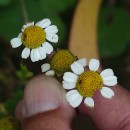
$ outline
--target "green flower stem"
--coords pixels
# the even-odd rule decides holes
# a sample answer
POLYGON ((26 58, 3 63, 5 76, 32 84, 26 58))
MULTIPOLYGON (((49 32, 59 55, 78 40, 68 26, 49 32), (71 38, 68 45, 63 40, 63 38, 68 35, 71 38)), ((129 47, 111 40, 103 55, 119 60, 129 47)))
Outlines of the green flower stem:
POLYGON ((25 23, 29 22, 29 18, 27 10, 26 5, 24 0, 20 0, 21 8, 23 16, 25 23))

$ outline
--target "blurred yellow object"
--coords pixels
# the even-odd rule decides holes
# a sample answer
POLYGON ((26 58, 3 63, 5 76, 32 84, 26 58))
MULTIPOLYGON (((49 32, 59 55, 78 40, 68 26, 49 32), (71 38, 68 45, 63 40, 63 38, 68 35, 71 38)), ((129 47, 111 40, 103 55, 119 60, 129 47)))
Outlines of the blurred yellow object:
POLYGON ((72 53, 80 58, 86 57, 88 60, 92 58, 98 58, 97 38, 97 26, 98 16, 99 10, 101 3, 102 0, 80 0, 76 11, 72 26, 70 38, 69 45, 69 49, 72 53))
POLYGON ((0 119, 0 130, 19 130, 19 128, 18 123, 16 119, 12 117, 2 117, 4 118, 0 119))

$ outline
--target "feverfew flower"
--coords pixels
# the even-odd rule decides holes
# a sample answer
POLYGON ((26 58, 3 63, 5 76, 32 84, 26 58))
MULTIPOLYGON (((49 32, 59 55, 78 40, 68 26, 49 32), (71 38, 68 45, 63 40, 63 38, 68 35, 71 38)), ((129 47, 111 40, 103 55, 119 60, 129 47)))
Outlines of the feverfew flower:
POLYGON ((77 61, 75 61, 72 65, 71 63, 71 68, 73 72, 68 72, 64 73, 63 79, 64 79, 62 83, 63 83, 63 87, 66 89, 74 89, 69 91, 68 91, 66 95, 66 98, 70 105, 75 108, 79 106, 83 99, 84 96, 85 98, 84 103, 85 105, 90 107, 94 107, 94 101, 92 97, 94 94, 96 90, 100 90, 101 95, 106 98, 111 99, 114 95, 114 94, 113 90, 103 85, 112 86, 113 86, 117 84, 117 78, 114 74, 112 70, 113 69, 107 69, 103 70, 100 74, 96 71, 98 70, 100 64, 99 60, 93 59, 90 60, 89 65, 88 64, 89 70, 87 71, 86 72, 84 68, 87 64, 85 59, 81 59, 77 61))
POLYGON ((53 51, 53 47, 47 40, 51 42, 56 43, 58 42, 58 35, 56 34, 58 31, 57 26, 53 25, 51 25, 51 21, 48 19, 44 19, 34 24, 34 22, 28 23, 23 26, 22 31, 18 36, 19 37, 14 38, 11 40, 11 44, 13 48, 16 48, 22 45, 22 43, 25 47, 22 52, 21 56, 23 57, 21 58, 27 59, 30 55, 32 62, 34 62, 45 59, 47 54, 49 54, 53 51))
POLYGON ((41 66, 42 71, 43 73, 44 71, 45 75, 50 76, 54 76, 56 74, 57 76, 61 76, 66 72, 71 70, 70 65, 77 59, 72 53, 65 49, 62 49, 58 50, 54 53, 50 59, 49 63, 46 63, 41 66))

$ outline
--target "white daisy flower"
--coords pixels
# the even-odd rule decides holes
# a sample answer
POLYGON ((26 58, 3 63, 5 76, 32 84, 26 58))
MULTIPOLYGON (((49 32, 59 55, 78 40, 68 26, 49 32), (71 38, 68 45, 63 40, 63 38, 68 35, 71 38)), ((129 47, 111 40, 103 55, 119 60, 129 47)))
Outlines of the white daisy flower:
POLYGON ((71 70, 70 66, 75 60, 76 62, 76 57, 71 53, 67 50, 66 49, 62 49, 57 51, 52 55, 52 57, 50 59, 50 63, 46 63, 41 66, 41 69, 44 74, 45 72, 45 75, 50 76, 54 76, 55 74, 59 76, 61 76, 66 72, 71 70))
POLYGON ((22 45, 22 43, 25 47, 22 52, 21 57, 25 59, 27 59, 30 55, 32 62, 34 62, 45 59, 47 54, 49 54, 53 51, 53 47, 48 41, 55 43, 59 42, 58 41, 58 35, 56 34, 58 31, 57 26, 53 25, 51 25, 51 21, 48 19, 44 19, 34 24, 34 22, 28 23, 22 27, 22 32, 17 36, 19 37, 14 38, 11 40, 11 44, 13 48, 16 48, 22 45))
POLYGON ((114 95, 114 94, 113 90, 105 86, 113 86, 117 84, 117 78, 114 74, 112 70, 113 69, 107 69, 103 70, 100 74, 96 71, 98 70, 100 64, 99 60, 93 59, 91 59, 88 66, 89 66, 89 70, 87 71, 85 71, 84 67, 87 65, 84 58, 81 60, 75 61, 72 65, 71 63, 71 68, 73 72, 65 72, 63 78, 63 88, 68 89, 74 89, 69 91, 68 91, 66 95, 66 98, 70 105, 75 108, 79 106, 83 99, 84 96, 85 98, 84 103, 85 105, 90 107, 94 107, 94 101, 92 97, 94 94, 96 90, 100 90, 102 96, 106 98, 111 99, 114 95))

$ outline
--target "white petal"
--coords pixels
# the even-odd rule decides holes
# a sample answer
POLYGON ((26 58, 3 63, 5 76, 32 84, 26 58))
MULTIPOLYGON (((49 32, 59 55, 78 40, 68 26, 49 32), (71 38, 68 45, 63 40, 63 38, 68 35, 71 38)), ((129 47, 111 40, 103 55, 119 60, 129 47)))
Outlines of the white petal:
POLYGON ((38 50, 36 49, 32 49, 31 52, 31 58, 32 62, 36 62, 36 61, 40 60, 40 55, 38 50))
POLYGON ((66 89, 72 89, 76 87, 76 83, 74 82, 68 82, 64 81, 62 82, 63 84, 63 88, 66 89))
POLYGON ((69 72, 65 72, 63 78, 65 81, 70 82, 76 82, 78 77, 78 76, 73 73, 69 72))
POLYGON ((54 76, 55 74, 54 70, 50 70, 46 72, 45 75, 50 76, 54 76))
POLYGON ((113 89, 112 91, 111 89, 107 87, 103 87, 100 91, 102 96, 106 98, 107 98, 111 99, 114 95, 113 89))
POLYGON ((27 59, 29 57, 30 53, 30 49, 28 48, 24 48, 24 50, 22 52, 21 57, 25 59, 27 59))
POLYGON ((84 68, 87 64, 87 62, 86 58, 82 58, 82 59, 77 60, 84 68))
POLYGON ((78 107, 81 103, 83 98, 78 92, 77 90, 72 90, 68 92, 67 91, 66 98, 70 105, 74 108, 78 107))
POLYGON ((91 59, 89 63, 89 69, 93 71, 97 71, 99 67, 100 62, 98 61, 100 60, 92 59, 91 59))
POLYGON ((51 42, 56 43, 58 42, 58 35, 54 33, 46 33, 46 39, 51 42))
POLYGON ((27 28, 26 24, 25 26, 24 24, 21 30, 23 33, 26 27, 27 28))
POLYGON ((22 43, 20 38, 14 38, 10 41, 13 48, 15 48, 19 47, 22 43))
POLYGON ((48 63, 46 63, 41 66, 42 72, 45 72, 49 70, 50 68, 50 64, 48 63))
POLYGON ((33 59, 34 61, 32 62, 36 62, 37 58, 36 57, 35 49, 31 49, 33 50, 33 59))
POLYGON ((34 48, 34 58, 35 60, 33 61, 38 61, 42 59, 39 53, 39 51, 37 47, 35 50, 34 48))
POLYGON ((26 23, 26 25, 27 27, 35 25, 34 24, 34 22, 30 22, 26 23))
POLYGON ((40 21, 35 24, 36 26, 40 26, 41 28, 45 28, 49 26, 51 23, 52 22, 48 19, 44 19, 40 21))
POLYGON ((94 107, 94 100, 90 97, 86 97, 84 101, 84 104, 89 107, 94 107))
POLYGON ((103 77, 101 78, 104 78, 109 76, 113 76, 114 74, 112 69, 106 69, 104 70, 99 74, 103 77))
POLYGON ((74 73, 79 75, 84 72, 84 68, 81 64, 76 61, 72 64, 71 63, 71 68, 74 73))
POLYGON ((53 46, 47 42, 46 42, 42 44, 42 46, 44 50, 47 54, 51 54, 51 53, 53 50, 53 46))
POLYGON ((25 24, 26 25, 23 25, 22 29, 22 33, 27 27, 32 26, 34 25, 34 22, 29 22, 25 24))
POLYGON ((20 38, 21 40, 22 33, 19 33, 18 38, 20 38))
POLYGON ((32 62, 35 62, 34 55, 34 49, 32 49, 31 52, 31 58, 32 62))
POLYGON ((40 60, 42 60, 46 58, 46 52, 45 52, 43 47, 39 47, 38 49, 40 56, 40 60))
POLYGON ((50 26, 45 29, 46 34, 47 33, 53 33, 53 34, 58 32, 58 30, 57 26, 53 25, 50 26))
POLYGON ((115 76, 110 76, 103 78, 103 84, 110 86, 113 86, 117 84, 117 77, 115 76))

